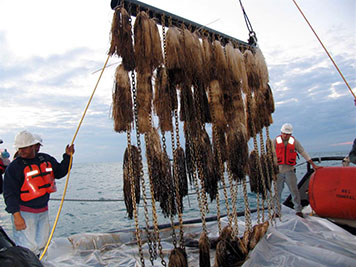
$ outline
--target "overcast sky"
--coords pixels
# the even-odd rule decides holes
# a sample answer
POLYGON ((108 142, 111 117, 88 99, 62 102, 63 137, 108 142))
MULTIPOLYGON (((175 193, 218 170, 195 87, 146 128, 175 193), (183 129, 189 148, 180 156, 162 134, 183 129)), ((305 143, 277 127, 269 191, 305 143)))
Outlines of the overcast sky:
MULTIPOLYGON (((13 143, 16 133, 24 129, 41 135, 45 141, 42 151, 60 158, 66 144, 71 143, 85 107, 99 76, 99 70, 105 62, 110 42, 110 29, 113 12, 109 0, 64 0, 60 1, 46 0, 24 0, 12 1, 0 0, 0 114, 0 138, 4 140, 0 148, 7 148, 13 156, 13 143)), ((278 134, 284 121, 292 123, 295 129, 294 134, 308 152, 329 151, 349 151, 356 134, 356 109, 350 92, 294 4, 292 0, 244 0, 243 4, 258 38, 258 43, 265 57, 269 70, 270 82, 274 95, 276 110, 273 115, 274 123, 270 128, 272 137, 278 134)), ((338 65, 352 89, 356 93, 356 0, 296 0, 338 65)), ((76 150, 75 162, 121 161, 126 145, 126 135, 114 133, 110 112, 115 65, 106 69, 75 141, 76 150)), ((245 41, 249 38, 248 33, 238 0, 209 1, 205 0, 156 1, 152 0, 144 2, 245 41)), ((120 62, 117 57, 111 57, 109 64, 120 62)))

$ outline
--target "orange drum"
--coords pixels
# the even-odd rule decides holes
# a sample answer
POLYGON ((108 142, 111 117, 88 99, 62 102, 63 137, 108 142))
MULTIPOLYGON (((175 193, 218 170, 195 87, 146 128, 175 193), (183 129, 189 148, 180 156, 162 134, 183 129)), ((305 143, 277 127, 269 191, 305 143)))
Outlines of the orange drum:
POLYGON ((312 208, 319 216, 331 218, 352 219, 356 219, 356 167, 322 167, 311 175, 309 183, 309 201, 312 208))

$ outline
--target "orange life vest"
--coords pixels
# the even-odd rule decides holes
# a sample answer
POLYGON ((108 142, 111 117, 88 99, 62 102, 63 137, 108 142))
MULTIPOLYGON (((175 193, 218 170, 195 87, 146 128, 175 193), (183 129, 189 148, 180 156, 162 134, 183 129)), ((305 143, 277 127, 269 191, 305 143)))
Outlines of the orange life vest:
POLYGON ((3 174, 5 171, 5 166, 1 158, 0 161, 0 174, 3 174))
POLYGON ((296 165, 297 152, 295 150, 295 138, 291 135, 289 139, 286 146, 285 146, 281 135, 276 138, 276 151, 277 161, 279 165, 284 165, 282 164, 291 165, 296 165))
POLYGON ((21 188, 20 196, 22 201, 29 201, 36 198, 40 197, 48 193, 56 192, 56 187, 54 175, 51 163, 49 162, 42 162, 39 167, 38 165, 34 164, 26 166, 24 170, 24 182, 21 188))

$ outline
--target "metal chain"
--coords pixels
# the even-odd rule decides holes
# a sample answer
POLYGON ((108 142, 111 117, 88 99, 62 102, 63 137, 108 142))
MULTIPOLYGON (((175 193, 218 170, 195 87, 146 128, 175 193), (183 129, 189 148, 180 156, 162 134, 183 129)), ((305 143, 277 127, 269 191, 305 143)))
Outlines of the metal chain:
MULTIPOLYGON (((149 174, 149 178, 150 190, 152 206, 152 210, 154 229, 154 235, 156 240, 157 240, 159 253, 161 260, 162 265, 166 267, 166 263, 164 259, 164 255, 162 249, 158 224, 157 212, 156 207, 154 192, 154 189, 152 175, 152 162, 151 162, 149 157, 147 157, 147 161, 149 174)), ((145 134, 146 149, 147 149, 147 145, 149 141, 148 136, 148 134, 145 134)), ((154 244, 154 256, 156 259, 156 242, 154 244)), ((150 118, 151 120, 151 115, 150 118)))
POLYGON ((165 24, 165 18, 164 13, 161 17, 162 36, 163 38, 163 45, 164 59, 163 57, 165 67, 167 67, 167 43, 166 39, 165 24))
POLYGON ((248 230, 250 233, 252 230, 251 212, 250 209, 248 199, 247 187, 246 176, 245 176, 242 181, 243 189, 244 202, 245 210, 245 218, 246 228, 248 228, 244 231, 248 230))
MULTIPOLYGON (((174 247, 176 248, 177 244, 177 240, 175 231, 174 218, 172 211, 172 197, 174 197, 173 193, 175 192, 171 191, 171 187, 169 185, 169 191, 168 198, 169 214, 172 231, 172 238, 174 247)), ((165 154, 167 153, 166 146, 166 139, 164 133, 162 133, 162 142, 163 150, 165 154)), ((171 168, 169 161, 167 161, 163 162, 167 164, 166 169, 168 170, 172 169, 171 168)), ((171 182, 173 182, 172 180, 171 182)))
MULTIPOLYGON (((272 147, 271 147, 268 151, 268 157, 272 167, 272 176, 273 182, 272 180, 273 186, 274 192, 275 192, 274 196, 275 208, 277 207, 277 210, 279 215, 280 221, 281 219, 281 212, 280 201, 278 197, 277 188, 277 177, 275 172, 273 156, 272 151, 272 147)), ((266 136, 267 140, 271 140, 270 137, 269 131, 269 127, 266 127, 266 136)), ((273 146, 272 142, 271 145, 271 146, 273 146)))
MULTIPOLYGON (((213 127, 212 130, 213 135, 216 142, 216 147, 218 156, 219 172, 220 177, 222 177, 224 174, 224 165, 222 161, 221 151, 220 146, 220 140, 218 139, 218 135, 216 129, 216 125, 214 122, 212 126, 213 127)), ((219 233, 220 234, 222 230, 221 221, 220 222, 221 217, 220 204, 220 190, 217 190, 216 196, 217 214, 218 225, 219 233)), ((211 110, 212 121, 215 122, 215 116, 213 110, 211 110)), ((211 90, 209 90, 209 96, 211 99, 211 90)))
MULTIPOLYGON (((272 208, 270 187, 270 177, 268 169, 266 154, 264 147, 264 143, 262 131, 261 130, 260 137, 260 147, 263 163, 266 169, 267 181, 267 186, 266 185, 264 187, 264 193, 267 198, 268 214, 268 220, 271 221, 272 217, 272 208), (269 188, 267 191, 267 187, 268 187, 269 188)), ((265 181, 264 177, 262 178, 264 185, 265 183, 265 181)))
MULTIPOLYGON (((228 197, 225 180, 224 173, 224 163, 222 162, 221 149, 218 149, 218 156, 220 159, 218 157, 220 167, 220 174, 221 182, 223 186, 223 190, 224 194, 225 202, 227 212, 228 222, 229 220, 229 225, 232 226, 232 219, 230 211, 228 197), (219 154, 220 152, 220 156, 219 154)), ((215 47, 213 44, 212 49, 212 54, 214 58, 215 56, 215 47)), ((215 121, 215 115, 213 110, 211 114, 212 116, 213 122, 216 122, 215 121)), ((210 87, 209 90, 209 98, 212 99, 212 93, 210 87)), ((214 42, 215 39, 215 36, 213 34, 212 38, 214 42)), ((217 126, 214 126, 215 123, 213 123, 213 128, 217 126)), ((215 134, 217 138, 217 133, 215 133, 215 134)), ((219 145, 218 145, 219 147, 221 146, 219 145)))
POLYGON ((148 211, 147 204, 146 189, 144 177, 142 158, 142 153, 140 137, 138 119, 137 99, 137 95, 135 79, 135 75, 134 71, 131 72, 132 84, 132 88, 134 104, 135 125, 138 151, 139 156, 140 174, 140 179, 141 183, 142 191, 144 206, 144 213, 146 225, 145 230, 147 236, 149 249, 150 256, 150 260, 153 266, 153 261, 154 259, 153 254, 152 243, 151 234, 149 230, 149 224, 148 211))
MULTIPOLYGON (((179 241, 180 247, 184 249, 184 241, 183 218, 182 214, 183 210, 183 207, 181 201, 180 193, 179 190, 178 167, 177 149, 180 148, 179 137, 179 133, 178 116, 178 114, 176 119, 175 117, 176 137, 176 141, 177 143, 175 148, 175 143, 174 132, 172 129, 171 134, 171 139, 173 155, 174 172, 173 173, 175 184, 176 202, 178 211, 178 215, 180 231, 180 237, 179 241)), ((167 43, 165 27, 165 18, 164 14, 161 18, 162 32, 163 39, 164 61, 164 65, 167 66, 167 43)), ((177 113, 176 109, 175 108, 174 111, 176 115, 177 113)))
MULTIPOLYGON (((167 48, 165 26, 165 18, 164 14, 161 18, 162 33, 163 39, 163 45, 164 59, 163 57, 165 68, 167 65, 167 48)), ((174 220, 173 215, 174 214, 170 213, 170 217, 172 228, 172 235, 174 247, 176 247, 177 243, 177 240, 174 225, 174 220)), ((175 159, 174 159, 176 155, 174 147, 174 137, 172 140, 172 147, 173 157, 174 165, 175 163, 175 159)), ((176 188, 176 172, 175 165, 173 167, 174 168, 173 175, 173 181, 176 188)), ((166 151, 166 147, 164 134, 162 132, 162 140, 164 148, 164 151, 166 151)), ((169 203, 170 211, 171 209, 171 201, 170 199, 169 203)), ((177 190, 175 190, 176 196, 175 198, 177 199, 177 190)), ((179 212, 179 207, 177 202, 178 214, 179 212)), ((169 194, 169 197, 172 197, 172 194, 169 194)), ((173 134, 171 130, 171 135, 173 134)))
POLYGON ((136 202, 135 187, 135 180, 133 176, 132 158, 131 141, 131 135, 129 129, 127 132, 128 156, 129 164, 129 176, 131 187, 131 199, 133 207, 134 220, 135 220, 136 237, 139 250, 140 258, 141 265, 144 267, 145 263, 142 248, 142 241, 140 236, 141 232, 139 225, 138 219, 136 202))
MULTIPOLYGON (((137 229, 139 227, 138 223, 138 219, 136 205, 135 188, 132 188, 133 184, 134 184, 132 164, 131 161, 131 134, 128 130, 127 132, 127 136, 129 147, 129 170, 132 181, 131 182, 131 187, 132 201, 134 209, 135 223, 136 227, 136 232, 141 231, 137 229), (131 162, 131 167, 130 165, 131 162)), ((136 91, 135 74, 133 70, 131 73, 131 78, 133 97, 134 101, 135 113, 136 133, 137 131, 137 126, 138 128, 137 120, 136 91)), ((140 232, 136 234, 137 241, 139 248, 141 266, 145 266, 145 263, 143 255, 142 246, 142 242, 140 236, 140 232)), ((129 20, 129 22, 132 30, 132 20, 130 15, 129 20)), ((138 155, 140 156, 142 161, 141 153, 141 151, 138 155)), ((124 1, 121 2, 123 8, 124 4, 124 1)), ((137 143, 139 144, 139 139, 137 139, 137 143)), ((131 9, 131 5, 129 5, 130 10, 131 9)), ((138 145, 139 151, 140 151, 140 147, 138 145)), ((142 166, 142 162, 141 160, 141 164, 142 166)), ((131 34, 133 35, 132 31, 131 34)))
POLYGON ((232 216, 234 220, 234 225, 232 235, 233 237, 237 237, 238 235, 238 224, 237 207, 236 203, 237 199, 237 181, 236 184, 236 190, 235 190, 233 182, 232 174, 229 170, 230 192, 231 190, 230 194, 232 199, 232 216))
MULTIPOLYGON (((225 170, 224 169, 224 164, 222 160, 221 150, 220 145, 220 141, 218 137, 217 130, 215 122, 216 122, 214 110, 212 108, 211 111, 211 115, 213 124, 212 126, 212 130, 214 138, 216 141, 218 157, 219 170, 219 174, 222 179, 223 179, 225 170)), ((222 231, 221 221, 220 219, 221 215, 220 206, 220 190, 217 190, 216 198, 217 212, 218 225, 219 235, 222 231)), ((212 99, 212 93, 210 88, 209 86, 208 95, 209 93, 209 98, 212 99)), ((213 45, 212 49, 213 57, 215 54, 215 50, 213 45)), ((227 205, 227 214, 229 217, 229 208, 227 205)), ((225 202, 226 205, 226 195, 224 190, 225 202)), ((214 35, 212 39, 215 39, 214 35)))
MULTIPOLYGON (((259 188, 259 193, 261 189, 262 191, 263 189, 261 200, 262 198, 262 205, 261 203, 262 209, 262 222, 266 221, 265 220, 265 199, 262 195, 266 196, 266 190, 264 177, 262 169, 261 160, 261 156, 258 148, 257 141, 257 133, 256 136, 254 138, 254 146, 257 152, 257 160, 259 176, 262 183, 262 188, 259 188)), ((259 186, 259 183, 258 184, 259 186)))
POLYGON ((178 163, 178 155, 177 151, 178 147, 178 145, 176 149, 174 146, 174 133, 172 130, 171 133, 172 151, 174 151, 173 156, 173 160, 174 170, 173 174, 175 183, 175 191, 176 199, 175 197, 177 207, 179 223, 180 231, 180 235, 179 244, 181 248, 184 248, 184 241, 183 222, 182 214, 183 206, 182 208, 181 198, 179 190, 179 182, 178 163))
MULTIPOLYGON (((197 166, 199 165, 197 159, 198 158, 191 154, 193 172, 193 177, 194 183, 196 190, 197 198, 201 215, 202 223, 202 227, 204 232, 207 233, 206 220, 206 202, 204 197, 202 196, 205 194, 204 185, 204 181, 201 180, 203 180, 201 166, 197 166), (201 189, 200 191, 199 186, 197 180, 198 180, 196 172, 198 172, 201 182, 201 189)), ((190 152, 195 151, 197 150, 195 142, 192 145, 191 133, 190 135, 190 130, 188 128, 188 138, 190 139, 189 144, 190 148, 190 152)))
POLYGON ((200 160, 198 159, 201 159, 201 152, 197 143, 198 141, 196 137, 194 141, 193 139, 193 144, 194 150, 197 153, 195 161, 195 165, 197 169, 198 173, 198 176, 200 180, 200 182, 201 190, 200 188, 202 204, 203 211, 203 215, 205 218, 206 213, 208 213, 209 212, 208 207, 207 197, 205 189, 205 183, 204 179, 203 168, 200 160))
MULTIPOLYGON (((259 186, 259 182, 257 182, 257 185, 258 191, 256 195, 257 205, 257 223, 259 223, 261 222, 261 218, 260 201, 260 193, 259 195, 260 190, 259 186)), ((260 175, 261 178, 260 164, 259 157, 259 153, 258 148, 256 135, 255 134, 253 138, 254 144, 254 149, 256 153, 257 165, 258 172, 260 175)), ((262 197, 262 222, 264 218, 264 202, 262 197)))
POLYGON ((189 158, 191 158, 192 162, 191 161, 192 165, 193 174, 192 172, 194 186, 195 188, 197 199, 202 221, 202 227, 204 232, 207 233, 206 223, 205 214, 205 210, 203 206, 203 201, 200 195, 201 195, 199 186, 197 180, 198 180, 196 172, 197 172, 196 155, 194 155, 195 147, 193 143, 192 145, 192 140, 191 136, 190 129, 191 128, 187 127, 186 134, 186 144, 188 141, 189 150, 188 152, 190 153, 189 158))

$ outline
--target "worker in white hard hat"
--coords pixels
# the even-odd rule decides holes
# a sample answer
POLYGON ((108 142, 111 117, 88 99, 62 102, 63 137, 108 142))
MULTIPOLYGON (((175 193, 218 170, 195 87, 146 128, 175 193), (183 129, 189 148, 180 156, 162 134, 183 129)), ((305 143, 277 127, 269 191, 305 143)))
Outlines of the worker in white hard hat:
MULTIPOLYGON (((290 191, 292 198, 293 205, 297 215, 303 218, 302 208, 297 183, 297 178, 295 172, 295 168, 297 156, 297 153, 301 154, 305 159, 305 160, 311 164, 314 169, 319 168, 311 159, 298 140, 292 135, 293 131, 293 126, 289 123, 284 123, 281 128, 281 135, 277 136, 274 140, 274 146, 276 151, 277 161, 279 168, 279 173, 277 176, 277 194, 279 202, 280 204, 281 199, 282 192, 284 187, 284 183, 286 183, 290 191)), ((279 211, 280 209, 280 205, 279 203, 279 211)), ((281 214, 277 214, 278 216, 281 214)))
POLYGON ((28 248, 38 256, 45 245, 49 236, 49 227, 48 204, 50 193, 55 192, 56 190, 55 180, 63 177, 67 174, 71 155, 74 154, 74 145, 67 145, 63 155, 63 159, 59 164, 56 159, 45 153, 36 153, 35 146, 38 142, 30 132, 26 131, 22 131, 15 136, 14 148, 18 150, 18 155, 6 169, 4 180, 4 196, 6 207, 6 211, 12 215, 13 231, 13 237, 16 245, 28 248))
POLYGON ((40 149, 41 146, 43 146, 43 141, 42 137, 38 134, 33 134, 34 138, 38 141, 37 142, 35 145, 35 149, 36 153, 38 153, 40 149))

